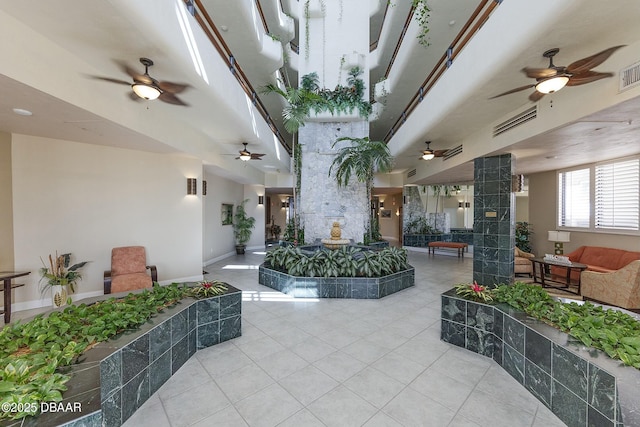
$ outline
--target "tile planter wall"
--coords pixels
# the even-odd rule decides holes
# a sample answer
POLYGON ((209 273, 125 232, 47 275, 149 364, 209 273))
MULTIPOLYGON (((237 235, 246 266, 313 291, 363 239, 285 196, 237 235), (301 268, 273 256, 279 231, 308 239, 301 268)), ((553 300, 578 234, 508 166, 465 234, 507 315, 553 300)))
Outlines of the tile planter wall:
POLYGON ((378 278, 348 277, 331 277, 327 278, 319 277, 297 277, 266 267, 262 263, 259 268, 259 283, 263 285, 295 297, 306 298, 342 298, 365 299, 377 299, 415 285, 415 271, 411 266, 406 270, 378 278))
POLYGON ((640 401, 637 397, 637 391, 640 386, 640 371, 608 357, 604 352, 585 347, 578 341, 562 332, 504 304, 488 305, 459 298, 453 289, 442 294, 441 333, 442 340, 494 359, 498 364, 523 385, 566 424, 571 427, 640 425, 640 401))
POLYGON ((73 376, 67 384, 68 389, 64 394, 63 404, 80 402, 81 412, 44 412, 36 418, 26 420, 34 425, 95 426, 120 426, 188 360, 198 350, 241 336, 241 291, 228 285, 229 290, 226 294, 201 300, 185 299, 175 306, 165 310, 135 331, 125 332, 115 339, 101 343, 84 353, 76 364, 61 369, 73 376))

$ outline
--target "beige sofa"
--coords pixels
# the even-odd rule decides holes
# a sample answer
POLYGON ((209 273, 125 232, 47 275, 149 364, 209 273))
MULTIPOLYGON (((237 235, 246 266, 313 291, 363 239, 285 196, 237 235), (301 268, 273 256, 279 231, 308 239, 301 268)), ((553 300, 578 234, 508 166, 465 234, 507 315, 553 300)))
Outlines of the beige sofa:
POLYGON ((514 257, 514 270, 515 274, 527 274, 531 276, 533 272, 532 263, 530 259, 535 257, 535 255, 531 253, 525 252, 516 247, 514 257))
POLYGON ((627 309, 636 310, 640 310, 640 260, 636 260, 617 270, 612 272, 583 271, 581 275, 581 293, 583 297, 627 309))

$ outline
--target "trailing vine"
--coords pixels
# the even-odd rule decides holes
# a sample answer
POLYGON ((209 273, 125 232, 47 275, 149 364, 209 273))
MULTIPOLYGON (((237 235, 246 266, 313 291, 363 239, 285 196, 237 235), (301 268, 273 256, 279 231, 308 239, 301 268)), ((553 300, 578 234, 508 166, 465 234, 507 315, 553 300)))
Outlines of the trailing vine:
POLYGON ((420 31, 417 37, 418 41, 422 46, 427 47, 430 45, 428 38, 429 29, 428 25, 431 11, 427 4, 427 0, 412 0, 412 4, 414 8, 414 16, 417 22, 420 27, 420 31))

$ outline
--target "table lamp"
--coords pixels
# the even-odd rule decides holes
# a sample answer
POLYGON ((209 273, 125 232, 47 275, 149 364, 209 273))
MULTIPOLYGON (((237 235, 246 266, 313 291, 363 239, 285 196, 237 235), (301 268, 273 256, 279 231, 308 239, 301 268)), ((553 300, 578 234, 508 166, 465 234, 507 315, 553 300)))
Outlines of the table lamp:
POLYGON ((570 242, 570 232, 560 231, 548 231, 548 240, 554 243, 554 255, 563 255, 563 242, 570 242))

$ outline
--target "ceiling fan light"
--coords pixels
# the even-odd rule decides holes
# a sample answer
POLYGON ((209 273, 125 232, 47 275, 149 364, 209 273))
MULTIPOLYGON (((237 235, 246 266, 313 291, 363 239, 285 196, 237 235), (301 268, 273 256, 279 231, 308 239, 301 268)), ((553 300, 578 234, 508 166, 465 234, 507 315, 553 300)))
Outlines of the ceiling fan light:
POLYGON ((132 89, 136 95, 143 99, 150 100, 154 100, 158 98, 162 93, 160 89, 152 85, 141 83, 132 83, 132 89))
POLYGON ((569 77, 565 76, 556 76, 551 78, 543 80, 536 84, 535 88, 538 92, 546 94, 552 93, 557 91, 563 88, 567 83, 569 81, 569 77))
POLYGON ((430 160, 434 158, 435 156, 433 152, 424 152, 422 156, 422 159, 425 160, 430 160))
POLYGON ((245 161, 249 161, 251 159, 251 155, 249 154, 244 153, 239 156, 240 160, 245 161))

